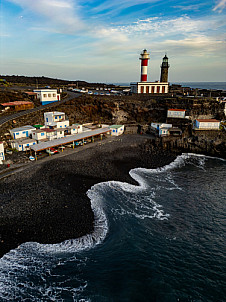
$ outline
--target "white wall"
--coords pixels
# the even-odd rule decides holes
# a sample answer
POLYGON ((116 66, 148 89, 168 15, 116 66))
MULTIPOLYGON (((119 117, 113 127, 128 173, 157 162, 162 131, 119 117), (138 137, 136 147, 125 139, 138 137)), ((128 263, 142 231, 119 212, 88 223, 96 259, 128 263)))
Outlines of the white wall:
POLYGON ((118 136, 122 134, 123 134, 124 130, 124 125, 122 126, 121 127, 116 129, 117 128, 112 128, 110 127, 112 137, 113 136, 118 136))
POLYGON ((59 99, 60 101, 60 94, 57 93, 57 90, 53 89, 52 90, 48 89, 49 90, 34 90, 35 93, 37 93, 37 97, 39 98, 41 102, 49 102, 54 101, 59 99))
POLYGON ((220 126, 220 122, 199 122, 197 119, 196 121, 196 127, 199 129, 207 129, 214 130, 218 130, 220 126))
POLYGON ((41 132, 37 132, 33 131, 32 134, 32 138, 36 140, 46 139, 46 132, 45 131, 41 132))
POLYGON ((19 151, 25 151, 29 149, 29 147, 37 143, 35 142, 28 142, 30 143, 22 142, 12 142, 11 144, 12 148, 15 148, 19 151))
POLYGON ((21 130, 17 130, 17 128, 13 129, 10 130, 10 133, 13 138, 16 139, 22 138, 29 137, 33 130, 35 130, 35 128, 33 127, 30 129, 25 128, 21 127, 21 130))
POLYGON ((174 111, 168 110, 167 113, 167 117, 178 118, 185 118, 185 111, 174 111))
POLYGON ((82 133, 83 129, 83 126, 81 125, 77 126, 73 127, 75 128, 71 128, 71 134, 75 134, 82 133))

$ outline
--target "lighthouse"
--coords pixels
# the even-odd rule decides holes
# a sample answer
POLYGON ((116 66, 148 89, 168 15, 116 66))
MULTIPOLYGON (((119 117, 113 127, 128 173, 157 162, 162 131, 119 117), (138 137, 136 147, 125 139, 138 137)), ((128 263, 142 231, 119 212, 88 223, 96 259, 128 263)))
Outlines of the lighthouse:
POLYGON ((163 62, 161 68, 161 81, 158 80, 154 82, 147 82, 147 76, 148 62, 150 58, 150 54, 148 53, 146 49, 145 48, 141 54, 140 53, 141 67, 141 77, 140 82, 136 82, 130 83, 131 88, 131 92, 135 94, 167 94, 169 90, 168 75, 168 67, 169 69, 168 59, 166 55, 163 59, 163 62))
POLYGON ((166 54, 165 53, 165 57, 163 59, 161 67, 161 71, 160 82, 168 82, 168 70, 170 66, 168 62, 168 58, 166 54))
POLYGON ((147 73, 148 61, 150 58, 150 54, 146 51, 148 50, 144 49, 140 56, 142 57, 140 57, 141 63, 141 82, 147 82, 147 73))

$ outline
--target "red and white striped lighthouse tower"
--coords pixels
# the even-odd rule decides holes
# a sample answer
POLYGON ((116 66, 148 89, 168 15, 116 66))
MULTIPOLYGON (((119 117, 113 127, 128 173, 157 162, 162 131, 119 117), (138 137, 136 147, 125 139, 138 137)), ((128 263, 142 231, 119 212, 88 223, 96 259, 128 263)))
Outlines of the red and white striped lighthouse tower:
POLYGON ((141 53, 141 58, 140 56, 141 64, 141 82, 147 82, 147 74, 148 60, 150 59, 150 55, 145 48, 143 51, 143 53, 141 53))

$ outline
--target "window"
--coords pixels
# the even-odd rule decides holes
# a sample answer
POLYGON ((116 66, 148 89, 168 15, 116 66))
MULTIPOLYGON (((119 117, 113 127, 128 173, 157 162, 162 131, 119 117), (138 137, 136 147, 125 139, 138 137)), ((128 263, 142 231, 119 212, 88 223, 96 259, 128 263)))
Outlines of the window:
POLYGON ((43 97, 46 98, 47 96, 47 94, 43 94, 43 97))
POLYGON ((18 146, 21 148, 21 145, 18 146))
POLYGON ((66 125, 65 126, 66 128, 66 125))
POLYGON ((115 132, 114 128, 113 131, 114 132, 115 132))
POLYGON ((51 94, 48 94, 48 97, 51 97, 51 94))
POLYGON ((62 128, 62 125, 59 127, 62 128))
POLYGON ((35 145, 35 142, 32 144, 35 145))
POLYGON ((42 135, 40 136, 44 136, 44 132, 40 134, 42 135))
POLYGON ((57 116, 55 116, 55 119, 57 119, 57 116))
POLYGON ((56 97, 56 95, 57 94, 53 93, 53 97, 56 97))
POLYGON ((21 132, 24 134, 26 134, 26 131, 21 132))
POLYGON ((16 133, 16 135, 19 135, 19 133, 16 133))
POLYGON ((46 122, 48 122, 48 118, 46 118, 46 122))
POLYGON ((61 117, 62 116, 59 116, 59 120, 61 117))
POLYGON ((26 145, 29 146, 29 144, 26 145))

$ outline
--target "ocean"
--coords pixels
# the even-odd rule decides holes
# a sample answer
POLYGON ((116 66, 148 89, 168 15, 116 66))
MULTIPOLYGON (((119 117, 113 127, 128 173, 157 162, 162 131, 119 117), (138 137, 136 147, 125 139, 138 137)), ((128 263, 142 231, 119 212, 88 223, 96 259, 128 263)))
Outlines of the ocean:
POLYGON ((95 232, 91 235, 85 236, 79 239, 72 239, 59 244, 52 244, 24 243, 16 249, 12 250, 0 259, 0 301, 76 301, 119 302, 124 301, 133 302, 161 302, 224 302, 226 297, 225 258, 225 222, 226 198, 225 194, 226 160, 191 154, 184 154, 177 157, 175 161, 165 167, 156 169, 146 169, 140 168, 131 170, 130 175, 138 182, 140 186, 114 181, 94 185, 87 193, 90 199, 95 215, 95 232))
MULTIPOLYGON (((226 90, 226 82, 170 82, 170 84, 178 84, 183 86, 184 87, 198 88, 203 89, 222 90, 226 90)), ((113 83, 116 85, 126 86, 130 86, 130 83, 113 83)))

